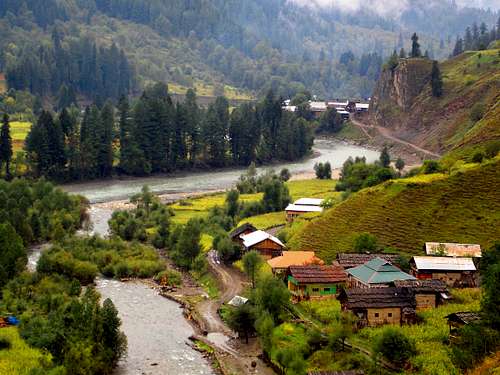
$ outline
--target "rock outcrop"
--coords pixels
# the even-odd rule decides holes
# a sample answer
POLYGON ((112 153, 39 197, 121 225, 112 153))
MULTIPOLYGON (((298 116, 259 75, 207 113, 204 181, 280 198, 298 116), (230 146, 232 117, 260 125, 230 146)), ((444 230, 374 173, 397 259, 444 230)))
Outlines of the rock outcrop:
POLYGON ((401 59, 398 65, 393 69, 388 68, 384 69, 374 91, 371 104, 371 112, 376 121, 382 125, 388 125, 386 120, 393 117, 394 112, 409 112, 416 99, 430 81, 432 68, 432 60, 423 59, 401 59))

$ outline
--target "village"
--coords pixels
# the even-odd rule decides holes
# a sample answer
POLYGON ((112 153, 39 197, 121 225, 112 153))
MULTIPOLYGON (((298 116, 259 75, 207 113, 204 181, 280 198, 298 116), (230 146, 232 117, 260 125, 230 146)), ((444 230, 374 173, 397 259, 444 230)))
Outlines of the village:
MULTIPOLYGON (((368 113, 369 109, 369 103, 370 99, 369 98, 365 101, 359 100, 344 100, 338 99, 327 101, 310 100, 307 102, 308 108, 314 118, 319 119, 323 113, 324 113, 329 109, 335 109, 337 113, 341 116, 343 120, 348 120, 351 114, 361 114, 368 113)), ((291 105, 291 100, 287 98, 284 102, 283 110, 291 112, 295 112, 299 109, 297 105, 291 105)))
MULTIPOLYGON (((316 304, 320 307, 328 306, 329 301, 338 301, 342 313, 347 313, 355 318, 352 322, 355 330, 388 326, 418 326, 422 321, 419 313, 428 312, 454 302, 455 291, 464 290, 475 290, 480 287, 481 282, 478 271, 482 253, 480 244, 471 244, 428 242, 408 261, 400 254, 383 252, 377 253, 364 252, 360 253, 337 253, 334 261, 329 264, 318 257, 314 251, 290 251, 282 241, 272 233, 260 230, 250 223, 244 223, 229 233, 231 240, 241 248, 243 254, 250 252, 257 252, 271 271, 273 276, 284 283, 288 290, 292 304, 307 303, 310 307, 316 304)), ((311 213, 318 214, 323 211, 323 199, 305 197, 296 200, 285 208, 286 222, 291 225, 298 217, 311 213)), ((447 334, 450 340, 454 339, 457 329, 480 320, 480 315, 477 311, 462 310, 451 312, 442 318, 448 327, 447 334)), ((240 295, 235 295, 226 304, 236 309, 250 300, 240 295)), ((322 375, 363 374, 362 370, 340 371, 321 372, 322 375)))

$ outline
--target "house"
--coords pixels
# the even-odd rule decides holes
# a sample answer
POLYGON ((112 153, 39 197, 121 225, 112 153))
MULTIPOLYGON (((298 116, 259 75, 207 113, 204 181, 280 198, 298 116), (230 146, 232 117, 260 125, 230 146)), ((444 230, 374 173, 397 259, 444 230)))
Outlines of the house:
POLYGON ((341 117, 344 120, 349 120, 350 117, 350 113, 348 111, 342 110, 337 110, 337 112, 341 117))
POLYGON ((245 235, 240 235, 243 245, 245 251, 249 251, 254 250, 258 251, 265 259, 268 259, 282 255, 283 250, 285 246, 279 239, 266 232, 261 230, 258 230, 245 235))
POLYGON ((411 272, 417 279, 430 279, 441 280, 451 287, 476 287, 476 282, 475 278, 476 274, 476 268, 472 259, 473 258, 459 258, 428 256, 414 256, 410 262, 411 272))
POLYGON ((385 288, 393 285, 394 281, 399 280, 414 280, 415 277, 402 271, 398 268, 382 258, 377 257, 360 266, 348 269, 346 271, 348 275, 348 288, 385 288))
POLYGON ((369 111, 369 104, 367 103, 355 103, 355 112, 358 113, 365 113, 369 111))
POLYGON ((334 298, 346 281, 347 276, 343 269, 337 264, 327 266, 323 265, 291 266, 289 268, 287 282, 288 280, 288 288, 292 295, 292 300, 298 302, 305 299, 323 299, 334 298))
POLYGON ((315 101, 310 101, 309 104, 310 110, 315 118, 319 118, 323 113, 327 111, 327 105, 325 102, 315 101))
POLYGON ((346 111, 347 107, 348 107, 349 103, 348 101, 331 101, 327 102, 327 108, 333 108, 337 110, 337 112, 343 110, 341 111, 346 111))
POLYGON ((241 246, 242 244, 241 236, 249 234, 257 230, 258 229, 251 224, 249 223, 244 223, 244 224, 238 227, 232 231, 229 235, 232 241, 235 242, 239 243, 241 246))
POLYGON ((314 251, 283 251, 281 256, 276 257, 268 260, 267 262, 272 270, 273 274, 278 275, 283 275, 287 271, 290 266, 299 266, 315 264, 321 265, 325 264, 321 259, 317 258, 314 251))
POLYGON ((369 326, 377 326, 385 324, 392 324, 397 325, 414 323, 416 319, 416 304, 415 297, 412 291, 406 288, 386 287, 388 288, 370 288, 372 289, 361 288, 347 289, 341 292, 338 298, 341 303, 342 311, 351 311, 358 319, 358 326, 362 327, 369 326))
POLYGON ((289 204, 285 209, 287 222, 292 222, 298 216, 304 214, 313 212, 320 213, 324 210, 321 206, 323 199, 309 198, 303 198, 296 200, 293 204, 289 204))
POLYGON ((378 257, 392 264, 397 265, 400 255, 395 254, 369 253, 337 253, 337 262, 345 269, 347 269, 363 265, 369 261, 374 259, 378 257))
POLYGON ((286 105, 281 108, 285 111, 292 112, 296 112, 297 108, 297 106, 287 105, 286 105))
POLYGON ((417 311, 423 310, 431 308, 435 308, 443 303, 443 302, 451 299, 447 285, 442 280, 434 280, 398 280, 394 282, 395 287, 402 288, 407 288, 414 292, 416 303, 416 307, 417 311))
POLYGON ((427 255, 432 256, 465 257, 480 258, 482 253, 481 250, 481 246, 478 244, 469 244, 449 243, 429 242, 425 242, 425 250, 427 255))
POLYGON ((445 317, 448 321, 450 335, 453 337, 457 330, 465 325, 476 323, 481 321, 481 315, 477 312, 472 312, 469 311, 465 312, 458 312, 450 314, 445 317))

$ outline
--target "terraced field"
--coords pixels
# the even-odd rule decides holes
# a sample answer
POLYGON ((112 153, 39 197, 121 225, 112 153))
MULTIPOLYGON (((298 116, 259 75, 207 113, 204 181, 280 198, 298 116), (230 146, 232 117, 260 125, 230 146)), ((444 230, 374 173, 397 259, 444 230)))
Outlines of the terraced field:
POLYGON ((31 128, 32 123, 28 122, 14 121, 10 123, 11 135, 13 143, 14 152, 19 151, 23 148, 25 140, 31 128))
POLYGON ((491 246, 494 242, 500 240, 500 156, 482 165, 472 164, 449 175, 429 175, 388 182, 375 187, 363 190, 328 211, 320 217, 294 232, 288 244, 292 249, 315 250, 324 260, 333 260, 337 252, 352 252, 354 239, 359 233, 368 232, 376 236, 383 247, 393 247, 407 253, 414 254, 421 252, 425 241, 478 243, 485 247, 491 246))

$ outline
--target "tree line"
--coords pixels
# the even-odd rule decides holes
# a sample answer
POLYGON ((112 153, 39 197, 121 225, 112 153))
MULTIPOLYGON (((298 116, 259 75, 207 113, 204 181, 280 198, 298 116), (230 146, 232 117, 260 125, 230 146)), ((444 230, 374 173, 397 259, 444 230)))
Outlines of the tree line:
POLYGON ((311 126, 306 120, 283 110, 281 100, 271 91, 257 104, 245 103, 231 111, 227 99, 219 97, 205 109, 198 106, 194 90, 188 90, 184 102, 174 103, 165 84, 156 84, 145 90, 141 96, 131 104, 125 96, 120 100, 116 109, 110 100, 100 107, 94 104, 86 108, 82 115, 74 106, 64 109, 55 116, 46 110, 42 112, 27 137, 25 146, 29 166, 33 175, 62 180, 75 180, 110 177, 114 171, 125 174, 141 176, 156 173, 196 167, 204 168, 237 165, 248 165, 253 162, 264 163, 277 159, 292 160, 305 156, 310 152, 313 140, 311 126))
POLYGON ((98 101, 107 98, 117 99, 124 95, 128 95, 135 86, 135 73, 123 50, 119 49, 114 43, 110 46, 98 45, 95 41, 88 37, 65 39, 56 26, 53 30, 51 44, 42 44, 37 47, 20 49, 14 56, 10 56, 6 69, 6 77, 9 88, 28 91, 34 94, 44 97, 48 96, 56 97, 59 110, 76 102, 77 94, 81 94, 98 101))
POLYGON ((463 36, 464 37, 458 36, 457 37, 453 51, 451 56, 457 56, 465 51, 476 50, 485 50, 492 41, 500 40, 500 18, 499 16, 496 26, 492 26, 490 30, 488 30, 488 26, 483 22, 479 25, 475 23, 467 27, 463 36))

